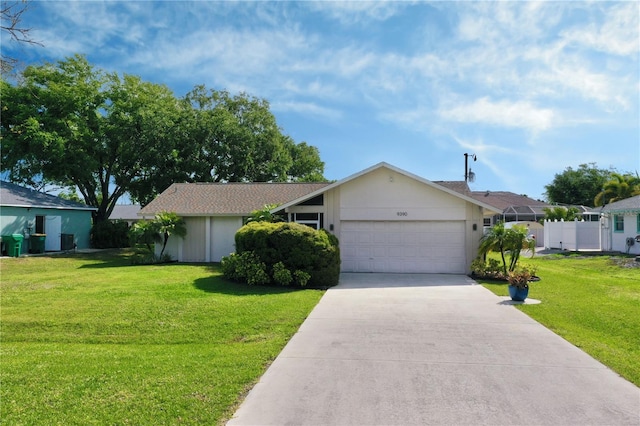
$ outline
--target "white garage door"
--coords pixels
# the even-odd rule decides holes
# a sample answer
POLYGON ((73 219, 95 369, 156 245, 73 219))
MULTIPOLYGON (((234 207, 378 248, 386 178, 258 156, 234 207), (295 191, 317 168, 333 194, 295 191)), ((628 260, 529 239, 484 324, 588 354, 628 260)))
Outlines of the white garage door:
POLYGON ((407 273, 466 273, 464 221, 422 221, 418 222, 368 221, 341 221, 340 242, 342 261, 342 272, 384 272, 407 273))

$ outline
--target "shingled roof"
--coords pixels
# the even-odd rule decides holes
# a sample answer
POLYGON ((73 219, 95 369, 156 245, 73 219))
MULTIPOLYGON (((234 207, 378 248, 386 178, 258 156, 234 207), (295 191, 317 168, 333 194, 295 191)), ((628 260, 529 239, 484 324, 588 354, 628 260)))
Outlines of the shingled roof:
POLYGON ((139 216, 152 216, 162 211, 174 212, 181 216, 211 216, 220 215, 245 216, 255 210, 261 209, 267 204, 283 204, 308 194, 329 185, 329 183, 176 183, 171 186, 140 211, 139 216))
POLYGON ((639 195, 611 203, 603 207, 602 210, 605 212, 636 212, 640 211, 640 195, 639 195))
POLYGON ((551 205, 542 201, 536 200, 523 195, 519 195, 512 192, 504 191, 473 191, 470 196, 479 201, 483 202, 503 211, 510 207, 527 207, 531 210, 540 210, 544 207, 551 207, 551 205))
POLYGON ((2 181, 0 184, 0 205, 10 207, 39 208, 70 210, 97 210, 96 208, 65 199, 52 195, 40 192, 27 188, 8 182, 2 181))
POLYGON ((471 197, 472 194, 466 181, 433 181, 433 183, 437 184, 464 195, 471 197))

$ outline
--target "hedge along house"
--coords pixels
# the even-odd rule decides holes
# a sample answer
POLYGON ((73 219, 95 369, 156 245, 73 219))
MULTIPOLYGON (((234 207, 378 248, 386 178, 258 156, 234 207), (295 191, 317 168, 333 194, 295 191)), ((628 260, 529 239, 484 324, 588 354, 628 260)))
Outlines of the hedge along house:
POLYGON ((291 183, 215 184, 174 184, 141 211, 141 215, 151 217, 162 210, 175 212, 186 220, 188 232, 186 239, 169 239, 168 253, 180 261, 214 262, 234 251, 234 235, 250 212, 271 203, 280 205, 273 212, 286 214, 288 220, 327 230, 337 236, 340 242, 343 272, 467 273, 477 253, 484 217, 501 213, 497 209, 472 198, 466 182, 432 182, 385 163, 380 163, 335 183, 309 184, 291 183))
POLYGON ((54 251, 69 250, 75 247, 81 249, 90 248, 90 234, 92 223, 92 213, 98 209, 33 190, 8 182, 0 182, 0 235, 22 234, 24 238, 22 245, 22 253, 28 253, 30 244, 30 236, 34 234, 45 234, 44 251, 54 251))

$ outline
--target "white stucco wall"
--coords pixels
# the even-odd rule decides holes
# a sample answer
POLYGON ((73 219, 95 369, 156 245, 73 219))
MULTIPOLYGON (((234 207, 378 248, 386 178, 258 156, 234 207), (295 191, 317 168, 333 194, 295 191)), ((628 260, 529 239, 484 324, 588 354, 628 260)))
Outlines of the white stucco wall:
POLYGON ((403 175, 384 168, 380 168, 342 185, 339 198, 340 204, 340 220, 403 220, 412 221, 435 220, 467 220, 466 202, 449 194, 403 175))
POLYGON ((467 266, 476 257, 483 226, 483 208, 444 191, 386 168, 381 168, 356 178, 326 192, 324 198, 324 227, 341 239, 341 221, 401 221, 405 222, 422 221, 462 221, 464 225, 464 241, 466 261, 467 266))
POLYGON ((237 231, 242 225, 242 217, 212 217, 211 219, 211 258, 207 261, 219 262, 223 256, 227 256, 231 253, 235 252, 235 235, 237 231))
MULTIPOLYGON (((187 230, 186 238, 170 237, 165 252, 170 255, 172 259, 182 262, 219 262, 223 256, 227 256, 235 250, 235 234, 242 225, 242 218, 238 216, 217 216, 213 217, 184 217, 187 230)), ((160 253, 161 246, 156 245, 156 254, 160 253)))
POLYGON ((640 229, 638 229, 637 216, 639 215, 628 213, 624 215, 624 231, 620 232, 614 230, 613 219, 613 214, 610 219, 606 231, 608 234, 610 245, 609 250, 618 251, 626 253, 628 248, 629 249, 628 253, 637 255, 640 254, 640 243, 636 242, 631 247, 627 247, 626 242, 626 238, 634 238, 640 234, 640 229))

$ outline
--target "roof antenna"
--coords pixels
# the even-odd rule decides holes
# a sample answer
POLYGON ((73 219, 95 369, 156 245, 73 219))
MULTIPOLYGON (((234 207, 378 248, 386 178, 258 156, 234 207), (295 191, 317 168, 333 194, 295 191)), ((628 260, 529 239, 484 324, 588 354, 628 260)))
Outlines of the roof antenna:
POLYGON ((468 165, 468 157, 471 156, 474 162, 478 160, 475 154, 472 154, 464 153, 465 161, 465 182, 474 182, 475 180, 475 173, 471 171, 471 170, 468 165))

